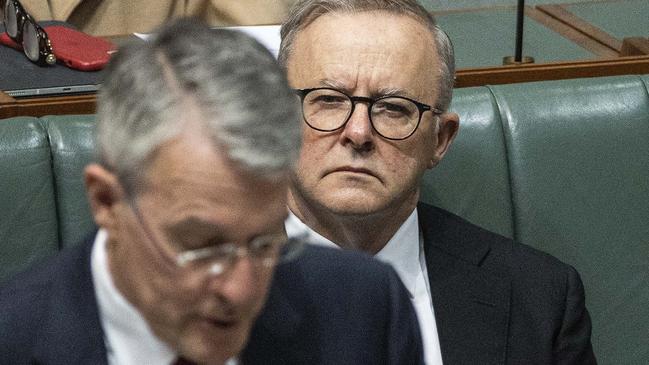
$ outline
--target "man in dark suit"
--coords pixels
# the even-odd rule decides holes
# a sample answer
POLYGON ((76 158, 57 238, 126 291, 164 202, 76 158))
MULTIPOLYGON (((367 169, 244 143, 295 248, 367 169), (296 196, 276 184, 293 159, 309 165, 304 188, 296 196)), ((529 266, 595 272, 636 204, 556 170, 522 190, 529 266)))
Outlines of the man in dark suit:
POLYGON ((18 276, 0 291, 0 362, 4 364, 236 364, 261 309, 264 313, 255 329, 255 338, 245 356, 246 364, 264 364, 269 360, 284 364, 421 364, 421 342, 415 314, 402 285, 392 268, 360 255, 346 255, 327 249, 304 249, 300 240, 287 239, 285 230, 287 178, 300 146, 298 104, 281 69, 265 48, 241 33, 211 29, 191 21, 179 21, 164 27, 152 41, 124 46, 110 63, 98 100, 97 150, 100 163, 87 165, 84 174, 89 203, 99 230, 83 244, 65 251, 52 261, 18 276))
MULTIPOLYGON (((296 259, 277 266, 266 305, 256 323, 248 345, 242 357, 242 364, 250 365, 297 364, 327 364, 356 365, 389 364, 400 365, 423 364, 421 343, 415 315, 400 280, 391 268, 362 255, 319 247, 306 247, 296 259)), ((0 303, 3 309, 0 315, 0 363, 16 365, 25 364, 109 364, 104 331, 98 307, 91 269, 91 259, 94 236, 76 248, 65 251, 54 260, 22 274, 1 290, 0 303)), ((127 363, 147 363, 140 353, 137 358, 127 359, 127 363)))
POLYGON ((450 213, 418 202, 421 178, 426 170, 435 167, 444 156, 459 129, 459 116, 449 111, 455 69, 452 43, 436 25, 433 17, 414 0, 306 0, 297 2, 281 30, 280 62, 287 70, 289 82, 301 97, 303 113, 303 146, 293 176, 288 202, 291 213, 287 225, 288 235, 305 232, 324 245, 360 249, 392 264, 408 289, 418 314, 427 364, 591 364, 595 362, 590 341, 591 323, 585 307, 582 283, 574 269, 547 255, 477 227, 450 213))

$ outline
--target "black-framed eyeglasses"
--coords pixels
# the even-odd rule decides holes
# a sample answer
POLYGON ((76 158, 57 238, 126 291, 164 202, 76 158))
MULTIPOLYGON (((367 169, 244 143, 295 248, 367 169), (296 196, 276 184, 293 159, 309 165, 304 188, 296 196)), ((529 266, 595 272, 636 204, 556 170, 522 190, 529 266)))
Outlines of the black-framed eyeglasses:
POLYGON ((392 140, 402 140, 411 136, 417 129, 424 112, 429 111, 436 115, 443 114, 441 110, 415 100, 406 97, 389 95, 373 98, 358 96, 351 96, 339 90, 326 87, 319 88, 295 89, 296 93, 301 97, 303 117, 307 125, 316 130, 324 132, 330 132, 340 129, 346 124, 353 113, 357 103, 367 103, 369 120, 374 130, 382 137, 392 140))
POLYGON ((255 266, 271 268, 281 263, 288 262, 296 258, 302 251, 306 243, 306 235, 296 237, 286 238, 286 234, 274 234, 258 236, 253 239, 244 246, 234 243, 225 243, 197 249, 180 251, 170 255, 168 250, 177 248, 162 245, 153 233, 140 211, 134 199, 130 197, 129 204, 149 241, 174 265, 180 268, 185 268, 198 273, 203 277, 217 277, 229 271, 238 260, 243 257, 249 257, 255 266))
POLYGON ((18 0, 6 0, 3 19, 6 32, 9 37, 16 43, 22 46, 24 53, 28 59, 37 64, 42 66, 47 65, 52 65, 56 63, 56 58, 52 49, 51 43, 44 29, 36 23, 34 19, 28 14, 18 0))

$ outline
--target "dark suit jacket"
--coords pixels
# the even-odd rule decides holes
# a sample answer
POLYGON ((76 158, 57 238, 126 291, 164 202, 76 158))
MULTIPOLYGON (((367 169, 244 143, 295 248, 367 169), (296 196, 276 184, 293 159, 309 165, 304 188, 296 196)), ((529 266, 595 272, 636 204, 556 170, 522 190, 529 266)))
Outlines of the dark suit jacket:
POLYGON ((584 303, 584 289, 580 278, 575 269, 544 253, 478 227, 446 211, 420 203, 417 209, 424 240, 424 247, 435 315, 444 365, 473 364, 519 364, 523 365, 544 364, 595 364, 590 338, 592 325, 584 303))
MULTIPOLYGON (((317 247, 308 247, 300 258, 277 268, 267 304, 257 323, 249 347, 243 357, 245 364, 393 364, 410 365, 423 363, 421 342, 416 317, 403 286, 391 268, 361 254, 317 247)), ((90 256, 94 235, 81 246, 65 250, 52 261, 19 275, 0 291, 0 364, 106 364, 106 353, 90 269, 90 256)))

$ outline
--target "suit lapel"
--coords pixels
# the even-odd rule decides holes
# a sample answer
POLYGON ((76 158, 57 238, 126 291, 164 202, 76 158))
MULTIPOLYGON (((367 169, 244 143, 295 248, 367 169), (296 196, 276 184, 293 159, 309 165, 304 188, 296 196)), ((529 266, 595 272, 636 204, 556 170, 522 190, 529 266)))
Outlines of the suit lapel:
POLYGON ((418 208, 419 219, 424 239, 425 254, 437 327, 444 364, 505 364, 509 317, 510 289, 510 280, 508 274, 485 269, 482 264, 490 254, 489 244, 472 234, 470 227, 464 227, 465 223, 453 218, 447 213, 422 204, 418 208))
POLYGON ((38 336, 35 352, 35 363, 46 364, 107 364, 106 351, 98 311, 90 267, 90 255, 94 240, 93 236, 64 260, 63 264, 50 292, 50 302, 46 317, 38 336))

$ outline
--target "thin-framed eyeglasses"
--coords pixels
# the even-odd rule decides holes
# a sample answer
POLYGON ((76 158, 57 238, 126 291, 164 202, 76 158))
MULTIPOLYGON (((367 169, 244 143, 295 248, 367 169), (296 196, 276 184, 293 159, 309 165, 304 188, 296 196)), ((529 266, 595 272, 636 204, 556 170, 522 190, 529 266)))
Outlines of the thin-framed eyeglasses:
POLYGON ((25 10, 18 0, 6 0, 4 10, 3 21, 7 35, 17 44, 22 46, 25 56, 31 61, 41 66, 48 65, 52 65, 56 63, 56 58, 53 52, 51 42, 44 29, 36 23, 36 22, 25 10))
POLYGON ((307 125, 313 129, 323 132, 333 132, 346 125, 354 111, 357 103, 366 103, 368 107, 368 116, 373 129, 382 137, 391 140, 402 140, 411 136, 417 129, 421 121, 423 113, 429 111, 436 115, 443 114, 441 110, 413 99, 402 96, 387 95, 376 98, 357 96, 351 96, 342 91, 327 87, 299 89, 294 90, 300 97, 302 104, 303 119, 307 125))
MULTIPOLYGON (((185 268, 197 272, 207 277, 216 277, 229 271, 240 258, 248 257, 252 263, 259 267, 271 268, 279 264, 291 261, 300 255, 306 243, 306 235, 288 238, 283 234, 257 236, 244 246, 234 243, 224 243, 212 246, 178 252, 174 255, 169 255, 167 247, 172 245, 163 245, 156 237, 141 213, 134 199, 130 199, 130 206, 149 241, 170 261, 179 268, 185 268)), ((178 247, 173 247, 175 251, 178 247)))

